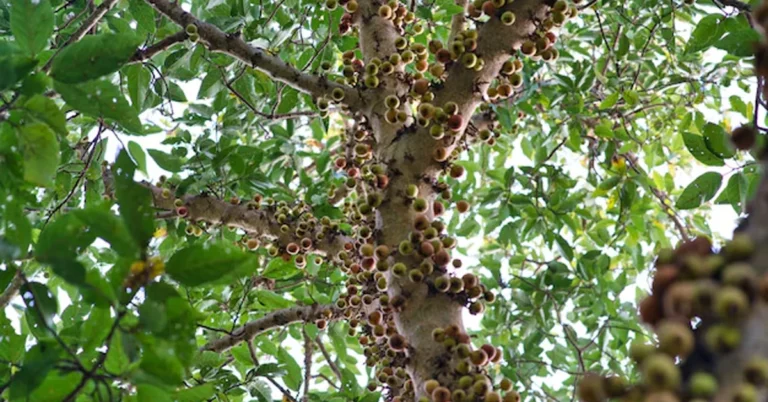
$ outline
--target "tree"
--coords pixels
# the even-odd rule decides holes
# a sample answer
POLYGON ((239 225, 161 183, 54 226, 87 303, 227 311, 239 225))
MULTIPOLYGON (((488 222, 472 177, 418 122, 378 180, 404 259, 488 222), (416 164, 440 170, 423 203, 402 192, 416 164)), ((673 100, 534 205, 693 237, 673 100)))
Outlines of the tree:
POLYGON ((234 0, 101 0, 15 0, 0 3, 0 290, 0 401, 273 401, 464 401, 573 400, 594 401, 763 400, 768 374, 765 345, 765 250, 768 204, 757 163, 764 141, 761 117, 766 50, 757 46, 766 10, 739 1, 575 0, 406 1, 352 0, 253 2, 234 0), (744 219, 731 242, 709 226, 726 207, 744 219))

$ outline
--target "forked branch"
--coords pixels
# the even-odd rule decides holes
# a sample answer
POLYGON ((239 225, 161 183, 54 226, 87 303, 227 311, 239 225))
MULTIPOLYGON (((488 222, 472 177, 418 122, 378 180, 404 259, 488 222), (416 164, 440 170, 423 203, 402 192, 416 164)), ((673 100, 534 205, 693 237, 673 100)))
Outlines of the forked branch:
POLYGON ((300 91, 311 95, 317 98, 330 95, 334 88, 340 88, 345 91, 344 103, 354 110, 360 107, 361 99, 356 89, 346 85, 339 84, 323 76, 305 73, 263 49, 252 46, 247 43, 238 35, 224 33, 214 25, 200 20, 193 15, 183 10, 179 4, 168 0, 146 0, 160 12, 182 27, 192 25, 196 27, 201 42, 205 44, 211 51, 228 54, 267 74, 273 79, 286 84, 300 91))

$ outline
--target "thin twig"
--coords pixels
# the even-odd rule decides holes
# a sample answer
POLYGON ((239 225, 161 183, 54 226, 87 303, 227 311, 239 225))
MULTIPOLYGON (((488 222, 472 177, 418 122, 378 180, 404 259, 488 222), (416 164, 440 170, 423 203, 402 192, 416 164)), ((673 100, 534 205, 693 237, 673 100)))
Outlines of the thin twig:
POLYGON ((324 345, 320 336, 318 335, 315 339, 316 344, 318 345, 318 349, 320 350, 327 362, 331 370, 340 381, 342 381, 342 376, 340 371, 338 367, 334 362, 331 357, 324 345))
POLYGON ((64 207, 78 189, 90 166, 92 161, 104 128, 103 124, 100 124, 98 133, 90 145, 90 151, 88 155, 84 166, 79 175, 78 175, 74 184, 63 200, 49 213, 44 225, 46 225, 55 214, 57 212, 63 207, 64 207))
POLYGON ((145 48, 136 51, 129 61, 129 63, 135 63, 150 59, 156 54, 169 48, 175 44, 185 41, 188 37, 188 35, 185 30, 181 30, 145 48))

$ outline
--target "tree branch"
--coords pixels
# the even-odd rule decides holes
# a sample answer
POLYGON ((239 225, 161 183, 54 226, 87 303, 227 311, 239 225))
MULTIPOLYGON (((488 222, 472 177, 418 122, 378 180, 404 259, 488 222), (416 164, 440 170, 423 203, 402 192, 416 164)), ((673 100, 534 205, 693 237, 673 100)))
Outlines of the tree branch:
POLYGON ((47 71, 51 66, 53 61, 58 53, 67 46, 78 41, 87 34, 87 32, 94 28, 98 23, 117 2, 117 0, 104 0, 73 34, 72 34, 62 46, 58 48, 56 52, 43 67, 43 71, 47 71))
POLYGON ((185 30, 181 30, 143 49, 138 49, 134 55, 130 59, 129 63, 135 63, 150 59, 155 55, 169 48, 175 44, 185 41, 188 37, 188 35, 185 30))
POLYGON ((334 362, 331 357, 324 345, 320 336, 319 335, 315 338, 315 342, 326 360, 331 370, 339 381, 343 381, 341 373, 338 367, 334 362))
POLYGON ((309 306, 300 306, 274 311, 261 318, 249 322, 233 331, 231 335, 226 336, 210 342, 203 346, 200 350, 207 350, 217 352, 223 352, 240 343, 246 341, 250 342, 256 336, 271 329, 281 327, 294 322, 313 322, 318 319, 326 317, 321 315, 324 311, 329 310, 332 312, 331 317, 326 319, 334 320, 342 317, 342 311, 331 305, 313 305, 309 306))
POLYGON ((300 111, 284 113, 280 114, 276 113, 265 113, 260 111, 254 106, 238 91, 233 86, 233 82, 227 79, 223 69, 219 67, 222 77, 222 81, 229 91, 233 94, 256 115, 273 123, 279 122, 285 120, 298 119, 296 118, 307 117, 311 118, 319 116, 319 112, 313 111, 300 111))
MULTIPOLYGON (((193 221, 203 221, 210 224, 221 225, 242 229, 250 234, 264 237, 276 241, 283 247, 292 242, 299 244, 302 239, 295 236, 295 228, 284 233, 281 229, 282 224, 278 222, 273 211, 265 209, 252 209, 245 203, 236 205, 219 199, 209 194, 175 196, 161 188, 146 182, 141 183, 152 192, 154 207, 171 212, 176 210, 174 203, 176 198, 181 199, 187 212, 184 218, 193 221)), ((328 232, 322 240, 317 240, 316 234, 323 228, 319 224, 315 232, 308 232, 306 237, 312 239, 312 251, 333 258, 343 249, 345 244, 350 241, 346 236, 338 232, 328 232)), ((287 225, 292 226, 289 221, 287 225)))
POLYGON ((11 281, 7 287, 0 296, 0 310, 3 310, 18 293, 19 289, 23 285, 24 281, 22 270, 17 266, 17 270, 11 281))
POLYGON ((313 344, 312 340, 307 333, 305 327, 302 327, 302 334, 304 339, 305 359, 304 358, 305 369, 304 384, 302 400, 304 402, 309 402, 309 395, 311 375, 312 360, 313 344))
POLYGON ((468 0, 455 0, 455 4, 462 7, 463 11, 453 15, 451 22, 451 29, 449 37, 449 43, 453 41, 456 36, 465 29, 466 23, 466 12, 468 4, 468 0))
POLYGON ((326 77, 304 73, 279 58, 272 55, 263 49, 249 45, 239 36, 222 32, 219 28, 212 24, 200 20, 191 14, 183 10, 179 4, 166 0, 146 0, 160 12, 182 27, 190 25, 196 25, 200 39, 211 51, 228 54, 267 74, 273 79, 286 84, 298 90, 309 94, 315 97, 329 96, 333 88, 342 88, 345 92, 344 103, 354 110, 361 106, 362 99, 354 88, 334 82, 326 77))

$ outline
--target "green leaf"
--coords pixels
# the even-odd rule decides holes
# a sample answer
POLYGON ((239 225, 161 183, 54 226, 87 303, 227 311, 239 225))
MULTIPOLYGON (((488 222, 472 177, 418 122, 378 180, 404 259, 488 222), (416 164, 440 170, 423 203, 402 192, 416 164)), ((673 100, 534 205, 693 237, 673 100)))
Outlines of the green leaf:
POLYGON ((54 80, 68 84, 80 83, 104 76, 118 71, 131 57, 136 51, 140 41, 136 36, 129 34, 122 34, 104 33, 106 34, 88 35, 77 42, 64 48, 54 60, 51 67, 50 74, 54 80))
POLYGON ((172 402, 173 400, 169 392, 162 388, 153 385, 147 384, 140 384, 137 388, 137 395, 136 402, 172 402))
POLYGON ((46 123, 32 123, 19 128, 20 141, 23 146, 24 160, 24 179, 29 182, 39 186, 47 187, 52 184, 59 164, 60 157, 59 144, 55 134, 46 123))
POLYGON ((618 102, 619 98, 619 92, 614 92, 606 97, 600 104, 599 107, 601 109, 608 109, 612 107, 618 102))
POLYGON ((170 385, 179 385, 184 377, 184 368, 172 348, 166 346, 152 345, 146 345, 143 349, 142 359, 139 367, 145 372, 163 383, 170 385))
POLYGON ((711 151, 707 145, 703 136, 687 132, 683 132, 683 139, 686 146, 690 153, 699 161, 710 166, 724 166, 724 161, 720 157, 711 151))
POLYGON ((83 325, 83 336, 81 345, 85 350, 89 351, 102 345, 111 329, 112 321, 109 308, 96 307, 90 310, 88 318, 83 325))
POLYGON ((698 177, 685 188, 676 203, 676 208, 681 209, 692 209, 697 207, 713 198, 722 184, 722 174, 715 172, 707 172, 698 177))
POLYGON ((41 376, 42 382, 39 387, 32 392, 29 397, 29 401, 42 402, 59 402, 64 400, 78 385, 82 378, 83 374, 79 372, 73 372, 65 373, 57 371, 51 371, 45 376, 41 376))
POLYGON ((49 262, 59 260, 66 260, 73 259, 94 241, 96 236, 88 230, 86 230, 86 225, 73 214, 67 214, 57 218, 48 224, 40 234, 35 249, 36 258, 42 262, 49 262))
POLYGON ((286 262, 283 258, 277 257, 279 258, 273 258, 268 264, 262 275, 263 277, 271 279, 286 279, 295 275, 300 271, 292 260, 286 262))
POLYGON ((118 156, 114 166, 114 173, 116 196, 120 214, 129 232, 141 250, 145 249, 154 234, 154 212, 151 193, 149 189, 137 183, 133 179, 136 167, 124 149, 118 156))
POLYGON ((297 392, 302 382, 302 375, 301 368, 293 357, 284 348, 280 348, 277 355, 277 359, 286 369, 286 375, 282 377, 287 387, 297 392))
POLYGON ((594 128, 594 131, 596 135, 602 138, 613 138, 614 136, 613 127, 612 123, 608 120, 602 120, 601 123, 594 128))
POLYGON ((721 14, 712 14, 701 19, 693 31, 685 49, 685 53, 690 53, 703 50, 712 45, 722 36, 723 30, 720 24, 720 20, 724 18, 721 14))
POLYGON ((129 153, 139 170, 146 175, 148 174, 147 168, 146 155, 144 152, 142 147, 137 143, 133 141, 129 141, 127 146, 129 153))
POLYGON ((51 335, 45 328, 53 328, 53 318, 56 314, 58 310, 57 301, 46 285, 38 282, 28 282, 21 286, 19 293, 26 306, 25 314, 29 325, 37 337, 46 337, 51 335))
POLYGON ((555 236, 555 241, 561 254, 567 259, 565 260, 571 261, 574 256, 574 252, 572 248, 568 242, 559 234, 555 236))
POLYGON ((293 306, 294 302, 290 301, 275 293, 271 291, 263 290, 259 290, 255 292, 256 300, 263 305, 268 309, 278 309, 287 308, 293 306))
POLYGON ((66 127, 66 119, 64 114, 54 101, 48 97, 43 95, 35 95, 24 103, 24 108, 29 111, 32 116, 48 125, 57 133, 63 136, 68 134, 66 127))
POLYGON ((49 39, 52 35, 54 27, 54 16, 53 9, 49 0, 11 0, 10 28, 18 44, 31 55, 36 55, 46 47, 49 39))
POLYGON ((5 239, 17 248, 15 250, 25 256, 32 241, 32 226, 28 218, 28 213, 24 210, 21 202, 17 201, 13 201, 5 205, 5 210, 2 214, 5 220, 5 239))
POLYGON ((360 402, 375 402, 379 401, 381 397, 381 393, 380 392, 376 392, 374 393, 370 393, 360 399, 360 402))
POLYGON ((127 369, 130 362, 124 350, 122 339, 123 335, 120 330, 116 331, 111 340, 104 365, 104 366, 108 371, 119 375, 127 369))
POLYGON ((635 91, 629 90, 625 90, 623 93, 623 97, 627 105, 632 106, 633 106, 639 103, 639 96, 637 92, 635 91))
POLYGON ((10 88, 23 78, 25 78, 34 68, 38 64, 37 60, 26 55, 19 54, 18 49, 7 43, 0 42, 0 91, 10 88))
POLYGON ((179 157, 164 152, 159 150, 153 149, 148 149, 147 151, 160 168, 173 173, 179 172, 183 170, 184 161, 179 157))
POLYGON ((724 128, 719 125, 711 123, 707 123, 703 128, 703 135, 705 143, 708 149, 717 156, 722 159, 730 158, 734 156, 735 152, 731 144, 730 137, 725 131, 724 128))
POLYGON ((177 402, 199 402, 206 401, 210 398, 215 394, 215 389, 211 383, 200 385, 190 388, 183 389, 176 391, 173 400, 177 402))
POLYGON ((238 273, 238 268, 245 264, 253 264, 252 256, 235 247, 225 244, 207 243, 191 245, 176 252, 169 260, 166 265, 166 272, 173 279, 186 286, 196 286, 220 280, 225 280, 238 273))
POLYGON ((155 33, 155 16, 154 9, 146 2, 142 0, 128 0, 128 10, 137 22, 138 27, 150 33, 155 33))
POLYGON ((750 28, 744 28, 729 33, 715 44, 716 48, 723 50, 736 57, 750 57, 754 55, 754 45, 760 41, 761 37, 756 31, 750 28))
POLYGON ((139 250, 136 243, 127 229, 124 223, 107 208, 99 206, 93 206, 82 210, 76 210, 72 212, 80 221, 84 222, 95 236, 99 237, 108 242, 113 250, 124 257, 137 258, 139 250))
POLYGON ((14 375, 10 385, 10 401, 23 401, 34 400, 28 397, 45 382, 47 375, 53 367, 58 358, 58 351, 55 346, 46 342, 40 342, 30 348, 24 357, 24 363, 19 372, 14 375))
POLYGON ((128 93, 133 107, 140 112, 144 110, 145 101, 149 90, 149 86, 151 79, 151 74, 141 64, 134 64, 129 66, 125 69, 125 73, 127 80, 128 93))
POLYGON ((136 110, 126 100, 117 86, 106 80, 95 80, 84 83, 73 85, 58 82, 54 82, 54 88, 62 97, 67 104, 85 114, 95 117, 101 117, 113 120, 130 133, 135 134, 143 134, 143 129, 136 110))

